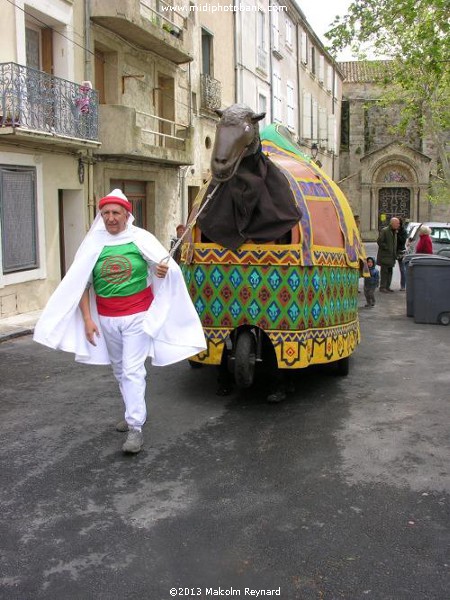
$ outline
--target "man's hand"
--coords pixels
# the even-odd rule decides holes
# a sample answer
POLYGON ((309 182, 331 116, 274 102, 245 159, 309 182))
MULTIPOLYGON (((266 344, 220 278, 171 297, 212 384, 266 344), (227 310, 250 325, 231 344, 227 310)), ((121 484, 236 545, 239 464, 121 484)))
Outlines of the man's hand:
POLYGON ((100 337, 100 334, 97 326, 95 322, 91 319, 87 319, 85 322, 85 334, 87 339, 91 345, 95 346, 97 345, 95 339, 95 337, 100 337))
POLYGON ((167 274, 169 267, 167 263, 163 261, 161 261, 156 267, 156 276, 159 278, 165 278, 166 274, 167 274))

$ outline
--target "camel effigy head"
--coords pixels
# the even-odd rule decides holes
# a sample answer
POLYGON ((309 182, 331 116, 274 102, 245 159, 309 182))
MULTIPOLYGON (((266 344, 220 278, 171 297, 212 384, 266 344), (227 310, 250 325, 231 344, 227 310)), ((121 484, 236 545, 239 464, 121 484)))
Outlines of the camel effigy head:
POLYGON ((235 104, 224 110, 215 110, 220 117, 217 127, 214 145, 211 160, 211 171, 214 179, 219 182, 224 182, 230 179, 235 173, 243 157, 256 153, 260 148, 259 127, 258 122, 264 118, 265 113, 254 113, 247 105, 235 104))

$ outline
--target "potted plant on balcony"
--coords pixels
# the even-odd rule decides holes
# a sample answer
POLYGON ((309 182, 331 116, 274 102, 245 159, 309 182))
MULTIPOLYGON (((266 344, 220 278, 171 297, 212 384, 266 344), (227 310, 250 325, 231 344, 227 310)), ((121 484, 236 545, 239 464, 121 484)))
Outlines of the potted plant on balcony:
POLYGON ((168 32, 172 35, 178 38, 180 37, 181 33, 181 29, 178 27, 172 24, 168 23, 164 23, 162 26, 163 29, 168 32))

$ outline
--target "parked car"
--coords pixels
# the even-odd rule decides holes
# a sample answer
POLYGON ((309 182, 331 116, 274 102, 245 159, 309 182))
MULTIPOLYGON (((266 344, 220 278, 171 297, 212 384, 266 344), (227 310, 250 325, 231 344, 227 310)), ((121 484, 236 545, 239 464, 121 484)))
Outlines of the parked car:
POLYGON ((441 254, 449 256, 450 252, 450 222, 425 222, 421 223, 415 222, 411 222, 407 225, 406 230, 408 235, 408 239, 412 240, 412 249, 414 250, 416 244, 419 238, 419 230, 422 225, 427 226, 431 229, 431 236, 434 254, 441 254))

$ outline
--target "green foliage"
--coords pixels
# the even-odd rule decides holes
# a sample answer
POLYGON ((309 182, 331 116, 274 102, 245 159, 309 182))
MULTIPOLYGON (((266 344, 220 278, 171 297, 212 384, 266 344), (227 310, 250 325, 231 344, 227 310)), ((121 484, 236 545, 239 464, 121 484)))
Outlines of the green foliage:
POLYGON ((449 0, 353 0, 345 17, 336 17, 327 35, 330 42, 330 52, 336 52, 350 46, 359 59, 364 60, 369 49, 377 57, 390 60, 385 70, 379 73, 378 82, 384 89, 381 100, 387 105, 394 102, 402 104, 402 117, 399 127, 406 131, 413 121, 433 139, 439 159, 443 183, 447 188, 447 198, 450 198, 450 172, 448 146, 448 135, 450 131, 450 33, 449 0))

